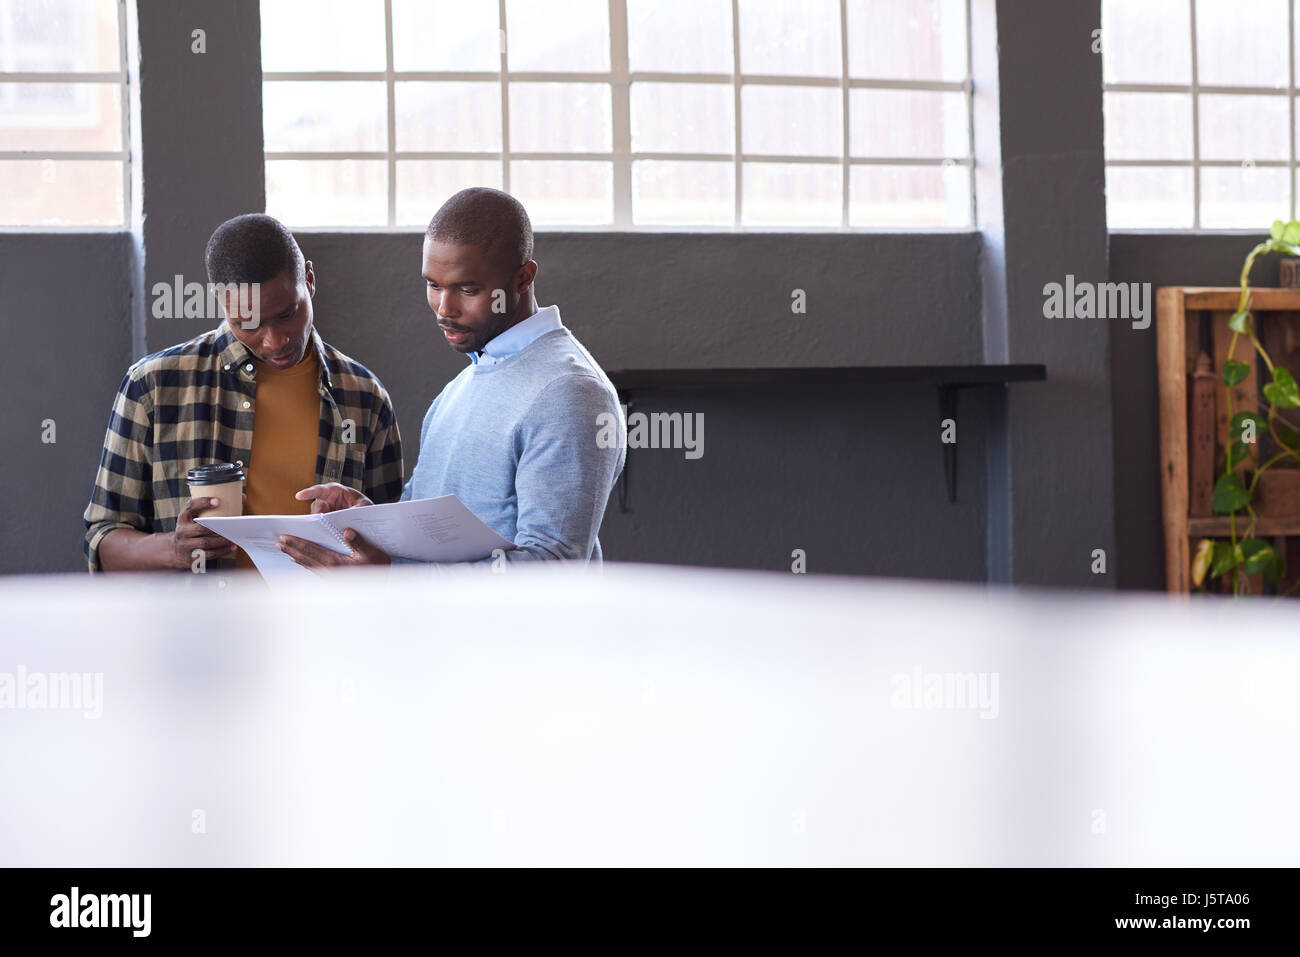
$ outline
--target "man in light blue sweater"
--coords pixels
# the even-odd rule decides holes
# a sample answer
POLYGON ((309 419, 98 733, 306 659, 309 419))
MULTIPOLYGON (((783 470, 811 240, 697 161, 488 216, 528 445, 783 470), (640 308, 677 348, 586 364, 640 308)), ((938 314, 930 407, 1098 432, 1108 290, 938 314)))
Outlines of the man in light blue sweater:
MULTIPOLYGON (((566 559, 600 562, 602 555, 598 534, 608 499, 625 462, 626 426, 615 389, 593 357, 562 323, 556 306, 538 309, 534 287, 533 233, 528 215, 518 200, 498 190, 476 187, 456 193, 438 210, 429 225, 423 247, 423 269, 428 301, 448 344, 471 361, 434 399, 423 420, 418 462, 402 493, 403 501, 454 493, 479 518, 516 546, 502 554, 507 561, 566 559), (619 434, 610 442, 611 422, 619 434)), ((389 563, 389 556, 349 531, 350 555, 339 554, 294 537, 281 537, 280 548, 307 567, 389 563)), ((296 498, 312 501, 313 513, 371 503, 362 493, 337 483, 302 489, 296 498)))

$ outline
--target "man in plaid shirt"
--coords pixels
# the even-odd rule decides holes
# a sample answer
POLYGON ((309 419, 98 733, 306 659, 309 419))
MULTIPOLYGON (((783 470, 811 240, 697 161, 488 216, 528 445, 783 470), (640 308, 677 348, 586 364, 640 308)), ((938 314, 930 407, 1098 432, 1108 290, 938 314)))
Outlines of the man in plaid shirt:
POLYGON ((220 462, 242 463, 247 476, 245 514, 306 513, 311 502, 295 500, 293 492, 311 485, 338 481, 378 502, 397 501, 403 488, 403 461, 398 427, 385 386, 369 370, 323 341, 313 327, 314 274, 289 230, 269 216, 253 214, 230 219, 215 231, 206 248, 208 279, 215 284, 252 284, 260 310, 247 316, 239 311, 237 293, 225 292, 226 320, 218 328, 140 360, 129 368, 116 395, 85 521, 84 549, 90 570, 191 569, 198 548, 213 568, 253 567, 235 545, 194 522, 195 517, 213 507, 208 497, 190 498, 185 476, 190 467, 220 462))

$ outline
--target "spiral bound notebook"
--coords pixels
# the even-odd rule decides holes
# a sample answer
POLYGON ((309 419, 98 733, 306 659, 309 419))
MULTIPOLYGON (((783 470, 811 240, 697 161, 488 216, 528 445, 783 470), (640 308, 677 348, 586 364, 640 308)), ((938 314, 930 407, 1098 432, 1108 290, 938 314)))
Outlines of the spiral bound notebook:
POLYGON ((351 508, 327 513, 300 515, 256 515, 221 517, 196 517, 196 521, 242 548, 265 578, 315 574, 295 562, 275 545, 280 535, 292 535, 344 554, 351 550, 342 533, 351 528, 392 557, 421 562, 465 562, 489 557, 495 549, 509 550, 515 546, 479 520, 454 494, 433 498, 351 508))

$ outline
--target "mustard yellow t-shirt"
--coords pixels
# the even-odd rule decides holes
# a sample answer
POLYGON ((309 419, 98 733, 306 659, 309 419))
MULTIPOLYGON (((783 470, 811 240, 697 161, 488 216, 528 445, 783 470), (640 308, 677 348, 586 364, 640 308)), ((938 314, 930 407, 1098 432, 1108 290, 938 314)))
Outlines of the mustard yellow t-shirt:
MULTIPOLYGON (((246 473, 244 514, 305 514, 310 512, 310 502, 295 500, 294 493, 316 483, 316 467, 319 448, 319 424, 321 416, 321 399, 318 391, 319 364, 315 351, 309 348, 304 360, 289 369, 278 369, 257 359, 257 386, 253 438, 246 473)), ((236 556, 236 567, 252 569, 254 565, 241 549, 236 556)))

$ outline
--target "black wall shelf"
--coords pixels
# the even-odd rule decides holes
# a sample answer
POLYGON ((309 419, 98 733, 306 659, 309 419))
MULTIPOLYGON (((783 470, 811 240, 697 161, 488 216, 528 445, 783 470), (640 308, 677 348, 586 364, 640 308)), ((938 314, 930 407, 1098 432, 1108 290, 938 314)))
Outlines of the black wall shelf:
MULTIPOLYGON (((637 393, 672 390, 725 390, 798 385, 886 384, 893 383, 930 384, 938 389, 940 417, 956 419, 959 389, 975 387, 1005 387, 1008 383, 1046 380, 1046 367, 1042 364, 973 364, 969 365, 942 365, 752 368, 730 368, 615 370, 607 373, 629 411, 637 393)), ((943 462, 949 502, 956 502, 956 444, 943 444, 943 462)), ((620 482, 620 511, 627 512, 628 467, 626 463, 620 482)))
POLYGON ((1021 364, 989 365, 973 365, 862 366, 832 367, 666 369, 642 370, 620 370, 607 373, 621 395, 656 389, 683 389, 753 387, 772 385, 871 384, 899 382, 930 383, 940 386, 998 385, 1013 382, 1046 380, 1046 370, 1043 364, 1021 364))

